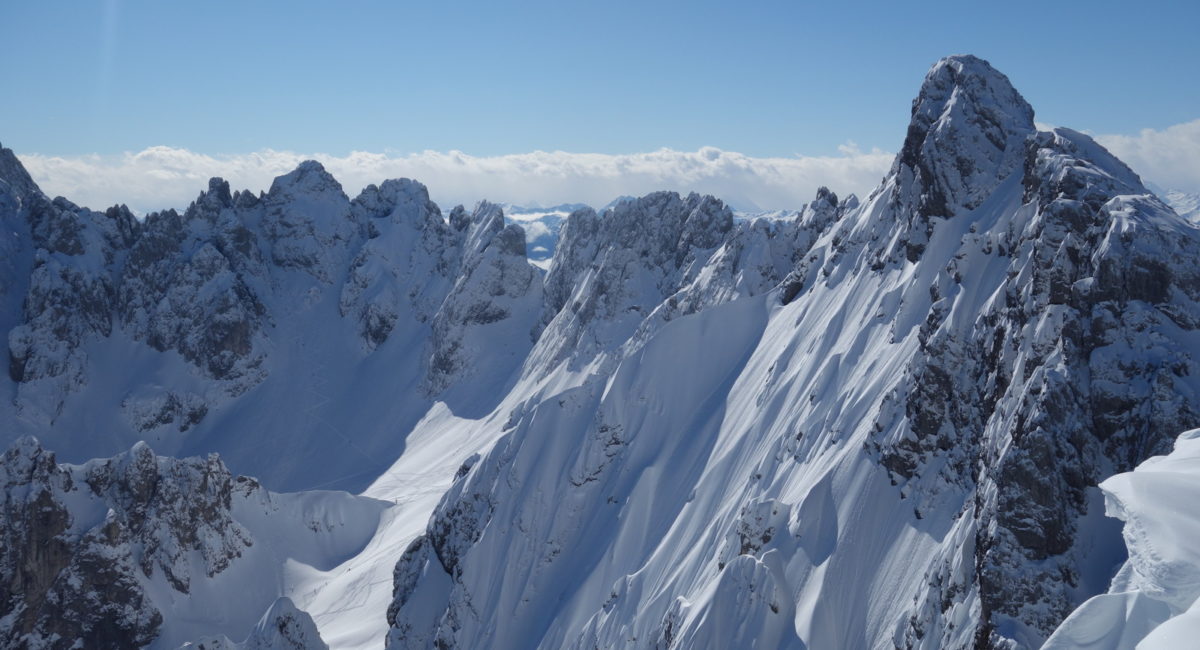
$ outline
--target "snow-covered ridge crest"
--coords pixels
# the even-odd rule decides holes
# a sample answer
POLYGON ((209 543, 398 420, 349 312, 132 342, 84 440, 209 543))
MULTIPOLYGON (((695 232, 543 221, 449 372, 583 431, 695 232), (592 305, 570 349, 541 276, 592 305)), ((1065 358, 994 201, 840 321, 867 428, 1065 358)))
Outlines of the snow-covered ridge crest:
MULTIPOLYGON (((39 269, 25 287, 21 323, 8 338, 21 417, 44 405, 46 419, 26 418, 79 457, 122 436, 156 438, 171 451, 218 448, 245 468, 247 462, 283 477, 324 485, 340 465, 374 477, 403 449, 406 434, 440 400, 459 417, 488 417, 488 412, 507 396, 519 376, 535 384, 558 372, 565 363, 525 363, 537 341, 550 350, 570 350, 560 339, 541 339, 544 275, 527 261, 524 233, 493 204, 481 202, 472 212, 458 206, 445 218, 419 182, 401 179, 370 187, 352 201, 317 163, 307 163, 276 181, 269 193, 230 192, 229 184, 216 177, 183 214, 168 210, 139 221, 122 208, 99 214, 61 200, 47 201, 33 186, 19 204, 35 206, 10 216, 29 230, 39 269), (78 418, 84 410, 97 419, 83 435, 78 418)), ((600 244, 577 270, 656 278, 648 293, 629 304, 620 281, 613 283, 614 309, 563 326, 606 343, 592 353, 613 360, 647 314, 671 306, 657 321, 770 289, 791 268, 795 238, 810 242, 838 199, 826 191, 802 221, 734 224, 729 209, 713 197, 660 192, 596 217, 600 244), (648 266, 628 249, 631 228, 646 234, 648 266), (663 297, 688 292, 677 308, 663 297)), ((265 545, 256 501, 323 501, 319 496, 272 495, 258 488, 206 506, 188 490, 151 490, 168 496, 198 531, 212 514, 231 538, 208 551, 192 549, 192 538, 160 540, 130 550, 133 560, 113 566, 144 614, 128 633, 160 645, 221 633, 228 639, 244 638, 250 621, 277 594, 272 587, 238 594, 244 572, 276 586, 279 558, 261 556, 271 549, 308 556, 303 539, 275 540, 274 528, 312 523, 301 513, 280 514, 265 545), (142 569, 141 548, 151 549, 145 563, 167 552, 150 577, 142 569), (196 612, 225 613, 198 621, 196 612), (198 552, 203 571, 189 563, 198 552)), ((152 467, 170 463, 139 442, 132 452, 82 466, 105 467, 104 490, 142 490, 152 467)), ((71 631, 79 638, 98 639, 95 629, 71 631)), ((563 285, 585 301, 589 292, 563 285)))

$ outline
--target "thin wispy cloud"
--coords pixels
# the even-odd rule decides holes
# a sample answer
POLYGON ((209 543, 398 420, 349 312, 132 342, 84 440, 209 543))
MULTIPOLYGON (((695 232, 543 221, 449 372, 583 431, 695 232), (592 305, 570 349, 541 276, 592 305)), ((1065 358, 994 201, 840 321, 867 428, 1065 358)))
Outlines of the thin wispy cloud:
POLYGON ((268 189, 273 178, 289 171, 305 159, 319 159, 352 196, 367 185, 402 176, 426 183, 434 200, 447 207, 457 203, 471 204, 480 199, 524 205, 552 205, 576 201, 600 206, 621 195, 638 195, 662 189, 711 193, 742 209, 796 209, 811 199, 822 184, 840 193, 869 193, 889 167, 893 154, 877 150, 863 152, 850 143, 836 156, 819 157, 759 158, 707 147, 694 152, 667 150, 623 155, 540 152, 479 158, 460 152, 426 152, 404 155, 358 152, 337 156, 266 150, 247 154, 209 155, 178 148, 154 147, 136 153, 58 157, 29 154, 19 156, 46 194, 62 195, 79 204, 98 208, 123 202, 139 213, 172 207, 185 208, 213 176, 222 176, 234 187, 256 191, 268 189))

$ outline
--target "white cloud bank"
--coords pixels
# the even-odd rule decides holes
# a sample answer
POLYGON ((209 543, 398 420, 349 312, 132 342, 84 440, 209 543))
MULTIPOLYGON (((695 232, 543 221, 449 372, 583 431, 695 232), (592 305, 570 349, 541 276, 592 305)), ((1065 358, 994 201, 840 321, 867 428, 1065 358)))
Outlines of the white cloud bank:
MULTIPOLYGON (((228 179, 235 189, 266 190, 274 177, 286 173, 307 158, 321 161, 352 197, 368 184, 402 176, 426 183, 434 199, 446 209, 459 202, 469 206, 481 199, 531 206, 581 202, 600 207, 619 195, 640 195, 660 189, 712 193, 740 209, 795 209, 812 199, 818 186, 828 186, 840 195, 871 192, 888 169, 894 154, 874 149, 865 153, 852 144, 841 147, 840 155, 820 157, 758 158, 708 147, 692 152, 668 150, 622 155, 546 152, 480 157, 457 152, 424 152, 405 155, 359 152, 336 156, 267 150, 246 154, 212 156, 172 147, 152 147, 137 153, 59 157, 32 154, 18 155, 47 195, 62 195, 79 204, 99 209, 123 202, 139 213, 188 205, 215 175, 228 179)), ((1100 135, 1095 138, 1147 180, 1167 188, 1200 193, 1200 119, 1159 130, 1146 129, 1135 135, 1100 135)))
POLYGON ((210 156, 179 148, 153 147, 137 153, 56 157, 33 154, 17 155, 46 194, 65 196, 76 203, 97 209, 123 202, 139 213, 172 207, 185 208, 214 176, 224 177, 236 189, 266 190, 274 177, 288 172, 305 159, 317 159, 340 181, 351 198, 367 185, 402 176, 426 183, 434 200, 446 209, 459 202, 469 206, 480 199, 530 206, 578 202, 600 206, 621 195, 639 195, 663 189, 712 193, 740 209, 795 209, 812 199, 821 184, 841 194, 870 192, 891 164, 892 154, 876 150, 865 153, 852 144, 841 147, 841 155, 825 157, 757 158, 707 147, 693 153, 670 150, 621 155, 539 152, 479 158, 459 152, 425 152, 407 155, 355 152, 343 157, 267 150, 248 154, 210 156))
POLYGON ((1200 192, 1200 119, 1160 129, 1144 129, 1136 135, 1099 135, 1094 138, 1143 177, 1143 181, 1149 181, 1167 189, 1176 189, 1188 192, 1200 192))

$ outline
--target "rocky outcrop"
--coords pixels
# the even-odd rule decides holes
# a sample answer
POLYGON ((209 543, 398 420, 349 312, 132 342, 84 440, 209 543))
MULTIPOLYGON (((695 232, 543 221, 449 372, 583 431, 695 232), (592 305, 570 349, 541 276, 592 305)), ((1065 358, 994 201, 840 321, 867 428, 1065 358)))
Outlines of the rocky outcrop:
POLYGON ((543 370, 565 362, 579 368, 630 339, 647 317, 682 286, 693 282, 708 260, 735 230, 731 210, 714 197, 691 194, 685 197, 673 192, 658 192, 636 199, 619 202, 600 216, 588 207, 572 213, 561 231, 559 246, 545 281, 545 300, 537 356, 543 370))
MULTIPOLYGON (((117 456, 77 465, 61 464, 33 438, 22 438, 0 457, 0 541, 0 609, 7 614, 0 621, 0 646, 19 648, 134 648, 168 641, 208 620, 215 631, 238 627, 243 607, 264 608, 284 562, 298 561, 329 569, 312 549, 323 549, 337 558, 364 545, 386 504, 332 492, 292 495, 269 493, 253 479, 233 476, 217 456, 178 459, 155 455, 144 442, 117 456), (168 619, 194 599, 197 605, 186 621, 168 619), (273 555, 281 539, 293 545, 273 555)), ((325 648, 311 619, 284 597, 274 604, 241 647, 262 649, 325 648)))
POLYGON ((177 352, 208 376, 223 383, 228 391, 237 394, 261 380, 262 355, 252 342, 265 324, 265 310, 255 290, 265 272, 255 239, 237 212, 225 182, 215 179, 183 217, 173 211, 156 213, 139 222, 122 206, 98 213, 77 207, 60 198, 50 202, 34 188, 30 196, 29 220, 32 240, 33 264, 22 305, 23 321, 8 333, 9 375, 18 385, 18 406, 34 419, 52 424, 70 395, 86 385, 89 363, 85 344, 122 332, 159 350, 177 352))
POLYGON ((236 394, 261 380, 262 349, 255 349, 254 340, 268 323, 263 298, 268 273, 257 237, 248 225, 255 217, 257 202, 246 201, 240 193, 235 202, 225 181, 216 177, 182 217, 173 211, 148 215, 120 273, 119 309, 126 328, 134 337, 161 351, 176 351, 210 377, 224 382, 229 390, 236 394))
POLYGON ((156 637, 164 619, 147 594, 147 585, 159 577, 177 591, 186 594, 193 579, 213 576, 227 568, 251 544, 246 531, 229 517, 235 481, 217 458, 178 460, 157 457, 144 444, 110 460, 79 466, 62 466, 34 440, 26 437, 5 452, 0 470, 5 502, 0 531, 5 541, 0 550, 0 602, 9 614, 0 628, 0 638, 6 647, 73 647, 80 641, 92 647, 143 647, 156 637), (192 576, 193 558, 199 558, 203 576, 192 576))
POLYGON ((119 261, 138 227, 128 210, 115 209, 103 214, 80 208, 61 198, 51 202, 35 190, 27 195, 29 227, 32 239, 33 260, 23 304, 25 320, 8 332, 9 377, 22 384, 17 403, 35 420, 52 422, 61 412, 64 396, 85 383, 88 358, 82 347, 89 340, 110 336, 114 325, 114 306, 117 287, 111 268, 119 261))
POLYGON ((905 140, 889 174, 895 181, 891 189, 891 199, 905 222, 906 232, 901 241, 904 257, 911 262, 919 258, 932 233, 933 218, 948 218, 976 208, 1008 177, 1022 165, 1025 139, 1034 131, 1033 110, 1005 76, 980 59, 966 55, 944 58, 931 68, 912 107, 912 116, 905 140))

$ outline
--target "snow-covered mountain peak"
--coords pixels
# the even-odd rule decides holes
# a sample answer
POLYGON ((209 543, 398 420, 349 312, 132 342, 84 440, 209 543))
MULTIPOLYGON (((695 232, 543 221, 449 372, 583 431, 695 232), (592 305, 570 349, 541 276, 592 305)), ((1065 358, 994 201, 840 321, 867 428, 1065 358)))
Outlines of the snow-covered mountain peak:
POLYGON ((819 186, 815 199, 809 204, 815 208, 820 204, 826 204, 830 207, 834 208, 838 207, 839 199, 835 192, 824 186, 819 186))
POLYGON ((229 182, 219 177, 214 177, 209 180, 207 191, 202 193, 199 200, 207 200, 224 207, 228 207, 232 205, 232 197, 229 182))
POLYGON ((178 650, 328 650, 329 646, 323 641, 311 616, 306 612, 296 607, 291 599, 285 596, 277 599, 258 622, 244 642, 238 643, 223 635, 205 638, 200 640, 183 644, 178 650))
POLYGON ((349 199, 338 182, 318 162, 310 160, 302 163, 293 171, 274 180, 264 200, 266 208, 262 221, 264 234, 271 243, 272 260, 278 265, 303 270, 324 283, 332 282, 336 267, 342 262, 341 258, 346 246, 357 234, 357 225, 353 222, 349 199))
MULTIPOLYGON (((527 261, 524 229, 516 224, 505 225, 503 211, 498 205, 483 201, 478 204, 470 217, 458 277, 433 321, 432 351, 426 388, 429 395, 437 395, 456 385, 454 394, 443 394, 442 398, 462 411, 485 412, 492 407, 500 391, 520 365, 532 342, 528 336, 542 305, 542 276, 527 261)), ((461 225, 464 216, 456 210, 455 222, 461 225)))
MULTIPOLYGON (((471 228, 468 235, 464 251, 464 255, 469 258, 479 253, 491 243, 493 237, 505 228, 504 214, 501 206, 487 201, 481 201, 473 211, 470 218, 471 228)), ((524 256, 524 248, 522 244, 521 256, 524 256)), ((524 234, 522 228, 521 235, 523 241, 524 234)))
MULTIPOLYGON (((250 208, 257 202, 257 197, 248 191, 232 193, 229 182, 219 177, 211 177, 207 186, 187 208, 184 212, 184 219, 177 224, 182 228, 187 223, 194 228, 203 222, 207 225, 200 228, 216 224, 224 218, 225 222, 221 227, 226 230, 236 222, 240 225, 244 215, 236 216, 230 213, 223 213, 236 207, 243 210, 250 208)), ((166 214, 174 213, 173 209, 162 213, 154 213, 147 215, 146 222, 153 221, 166 214)))
POLYGON ((335 191, 345 196, 341 185, 324 167, 321 163, 315 160, 307 160, 300 163, 293 171, 275 178, 268 193, 272 195, 285 190, 296 192, 322 193, 335 191))
POLYGON ((898 180, 896 199, 922 217, 936 216, 947 217, 976 207, 1006 178, 1021 166, 1024 140, 1035 131, 1033 109, 1012 85, 1006 76, 996 70, 986 61, 970 55, 956 55, 940 60, 931 68, 912 106, 912 117, 904 143, 890 173, 898 180))
POLYGON ((856 207, 858 203, 857 196, 849 195, 845 201, 839 202, 839 197, 827 188, 823 186, 818 189, 816 196, 796 217, 797 222, 808 225, 817 223, 821 224, 820 229, 856 207))
MULTIPOLYGON (((733 228, 733 212, 718 199, 693 193, 685 197, 675 192, 659 191, 636 199, 620 202, 599 215, 590 208, 578 209, 569 216, 560 236, 559 251, 553 261, 547 278, 548 308, 555 311, 562 307, 581 276, 593 262, 600 262, 622 274, 632 273, 633 266, 644 267, 656 276, 659 292, 667 287, 662 281, 676 274, 692 248, 707 249, 717 246, 733 228)), ((620 293, 634 288, 621 288, 621 283, 604 282, 600 289, 620 293)), ((639 311, 649 306, 638 302, 633 303, 639 311)), ((596 296, 580 296, 589 302, 596 296)))
POLYGON ((406 223, 417 228, 426 228, 430 219, 442 222, 441 212, 437 205, 430 200, 426 186, 414 180, 403 178, 386 180, 381 185, 370 184, 354 199, 352 208, 362 222, 374 219, 387 219, 394 223, 406 223))
POLYGON ((0 619, 0 646, 31 628, 38 638, 97 639, 97 624, 116 619, 126 646, 153 641, 157 650, 208 637, 194 648, 321 647, 312 622, 335 648, 378 647, 386 624, 391 647, 766 647, 1035 648, 1082 599, 1108 585, 1121 532, 1103 523, 1099 481, 1165 448, 1171 433, 1200 426, 1196 332, 1200 331, 1200 232, 1147 193, 1136 174, 1085 135, 1066 129, 1037 132, 1032 111, 1003 75, 973 56, 936 63, 918 94, 905 147, 879 189, 863 201, 822 188, 798 212, 740 220, 716 197, 660 191, 597 211, 572 205, 535 213, 484 202, 443 215, 421 183, 403 178, 369 186, 352 201, 319 163, 303 163, 259 198, 214 178, 184 215, 169 210, 138 222, 120 206, 103 213, 0 185, 0 218, 21 232, 0 241, 0 275, 14 404, 0 403, 11 437, 31 430, 58 449, 67 466, 29 438, 0 457, 0 539, 0 602, 25 577, 39 585, 20 596, 26 613, 0 619), (563 227, 548 272, 529 265, 524 231, 553 216, 563 227), (274 493, 265 487, 367 486, 368 500, 330 492, 274 493), (24 571, 45 547, 57 554, 41 571, 24 571), (67 586, 96 598, 64 601, 67 586))
MULTIPOLYGON (((1034 130, 1033 109, 1011 83, 1007 76, 993 68, 988 62, 972 55, 955 55, 941 59, 933 65, 927 74, 912 107, 913 120, 929 126, 935 132, 953 126, 961 128, 967 125, 953 123, 960 120, 972 122, 972 118, 983 118, 983 122, 969 125, 995 136, 1021 137, 1034 130)), ((999 147, 1000 142, 992 142, 999 147)))

